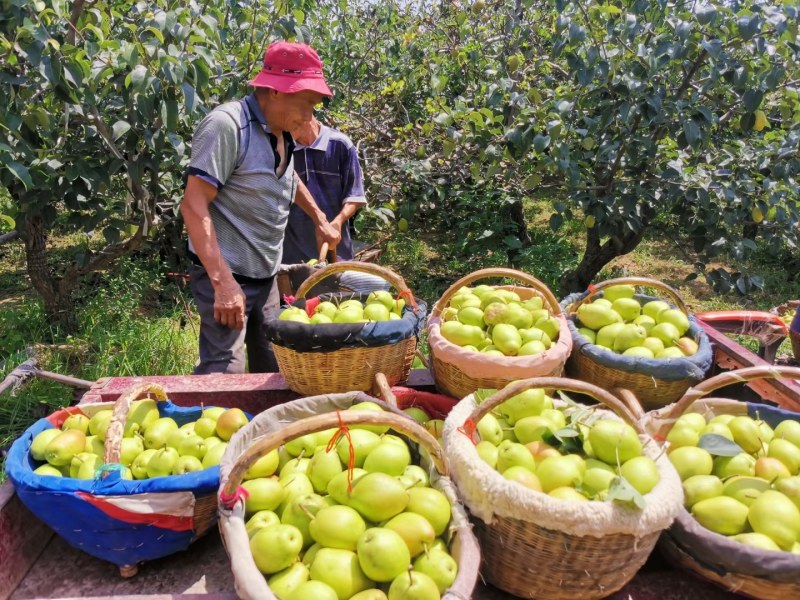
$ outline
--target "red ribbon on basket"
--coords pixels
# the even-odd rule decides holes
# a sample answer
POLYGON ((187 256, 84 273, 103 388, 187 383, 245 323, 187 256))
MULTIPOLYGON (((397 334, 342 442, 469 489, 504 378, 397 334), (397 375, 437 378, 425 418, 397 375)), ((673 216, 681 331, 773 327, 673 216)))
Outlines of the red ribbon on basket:
POLYGON ((239 486, 233 494, 229 495, 224 492, 224 490, 220 491, 219 496, 220 501, 225 508, 232 509, 239 500, 249 498, 250 494, 243 486, 239 486))
POLYGON ((355 453, 350 434, 349 429, 342 421, 341 412, 337 410, 336 412, 339 420, 339 427, 330 440, 326 448, 326 452, 330 452, 336 445, 339 440, 343 437, 347 438, 348 444, 349 456, 347 468, 348 476, 348 494, 352 493, 352 482, 355 465, 355 453))
POLYGON ((318 296, 306 300, 305 307, 306 314, 310 317, 314 317, 316 307, 320 304, 321 300, 318 296))
POLYGON ((418 307, 412 292, 410 289, 409 289, 398 292, 397 299, 404 299, 408 305, 409 305, 416 311, 418 307))
POLYGON ((590 295, 593 295, 594 294, 596 290, 596 286, 595 285, 590 283, 587 288, 588 291, 590 295))
POLYGON ((462 426, 458 427, 457 430, 468 438, 473 445, 476 445, 474 434, 476 430, 476 425, 471 419, 467 419, 462 426))

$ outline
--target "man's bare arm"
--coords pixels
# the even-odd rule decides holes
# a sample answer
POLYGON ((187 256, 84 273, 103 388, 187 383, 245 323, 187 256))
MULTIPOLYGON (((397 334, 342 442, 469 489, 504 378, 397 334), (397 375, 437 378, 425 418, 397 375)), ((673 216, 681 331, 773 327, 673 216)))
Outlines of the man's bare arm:
POLYGON ((222 256, 218 245, 216 232, 209 213, 209 205, 216 198, 217 190, 213 185, 195 176, 189 176, 180 210, 184 220, 189 237, 196 253, 207 273, 214 289, 214 317, 219 323, 232 329, 241 330, 244 324, 245 298, 241 288, 234 278, 230 268, 222 256))

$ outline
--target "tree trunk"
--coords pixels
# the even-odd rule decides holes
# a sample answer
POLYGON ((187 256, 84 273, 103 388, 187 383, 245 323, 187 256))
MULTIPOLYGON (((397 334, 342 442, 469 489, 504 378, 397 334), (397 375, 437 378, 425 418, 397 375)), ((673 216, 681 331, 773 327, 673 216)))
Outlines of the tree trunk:
POLYGON ((47 237, 48 231, 43 219, 39 215, 27 219, 25 223, 24 239, 26 254, 27 271, 33 286, 41 296, 43 301, 46 315, 50 321, 62 327, 66 333, 74 330, 76 324, 74 306, 72 299, 72 292, 78 280, 60 282, 54 277, 47 264, 47 237))
POLYGON ((575 269, 567 272, 560 279, 560 293, 563 297, 570 293, 585 291, 592 282, 597 274, 610 262, 616 257, 625 255, 635 249, 643 237, 646 227, 644 223, 641 230, 637 232, 626 231, 623 233, 619 231, 602 244, 596 227, 588 229, 585 250, 581 261, 575 269))

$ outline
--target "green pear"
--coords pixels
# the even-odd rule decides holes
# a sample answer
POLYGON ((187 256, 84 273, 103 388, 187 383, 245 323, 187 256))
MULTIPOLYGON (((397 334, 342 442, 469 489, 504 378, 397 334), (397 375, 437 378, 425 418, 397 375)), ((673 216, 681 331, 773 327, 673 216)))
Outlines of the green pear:
MULTIPOLYGON (((243 479, 246 480, 262 477, 268 477, 274 474, 277 470, 279 462, 278 451, 275 449, 260 457, 248 468, 244 474, 243 479)), ((209 448, 205 451, 207 452, 209 448)))
POLYGON ((432 526, 436 535, 442 535, 446 530, 450 522, 451 516, 451 506, 449 501, 443 493, 435 489, 428 487, 417 487, 408 489, 409 501, 405 511, 416 513, 422 515, 432 526))
POLYGON ((287 598, 301 585, 309 580, 309 568, 301 562, 296 562, 287 568, 274 574, 268 578, 267 582, 271 592, 278 598, 282 600, 287 598))
POLYGON ((419 514, 410 512, 402 512, 387 521, 382 527, 394 531, 402 537, 406 544, 412 558, 417 556, 432 544, 436 536, 433 527, 425 517, 419 514))
POLYGON ((614 339, 613 350, 618 353, 641 345, 647 337, 647 333, 645 329, 635 324, 630 323, 623 326, 614 339))
POLYGON ((178 451, 181 456, 192 456, 202 460, 209 449, 204 438, 194 434, 192 434, 179 443, 178 451))
POLYGON ((72 457, 69 467, 69 477, 78 478, 78 474, 83 464, 88 462, 92 467, 94 469, 103 463, 102 462, 97 455, 86 452, 81 452, 72 457))
POLYGON ((501 316, 500 321, 502 323, 511 325, 518 329, 527 329, 533 325, 533 318, 530 312, 519 304, 516 303, 506 304, 506 309, 501 316))
POLYGON ((353 486, 362 477, 368 473, 360 468, 354 468, 351 473, 346 469, 333 476, 329 482, 327 488, 328 495, 338 503, 346 505, 350 505, 350 492, 347 490, 351 482, 353 486))
POLYGON ((687 509, 691 509, 695 504, 703 500, 723 495, 723 483, 718 477, 711 475, 696 475, 686 479, 683 483, 684 497, 684 505, 687 509))
POLYGON ((402 475, 406 467, 410 466, 411 460, 411 456, 408 447, 404 444, 399 444, 385 441, 378 444, 367 456, 363 465, 364 470, 371 472, 382 472, 396 477, 402 475))
POLYGON ((788 498, 782 493, 772 490, 766 490, 750 505, 747 519, 754 531, 766 535, 784 550, 790 551, 795 543, 800 540, 800 509, 788 498))
POLYGON ((248 493, 245 505, 247 514, 251 514, 263 510, 276 510, 284 500, 286 493, 285 488, 280 484, 279 480, 272 478, 258 478, 242 482, 242 486, 248 493))
POLYGON ((113 415, 113 411, 109 409, 105 409, 97 412, 90 418, 88 431, 92 435, 97 435, 101 440, 105 440, 105 436, 113 415))
POLYGON ((708 423, 700 432, 700 437, 707 434, 714 434, 722 436, 731 441, 733 441, 733 435, 730 430, 727 426, 721 423, 708 423))
POLYGON ((533 327, 526 329, 520 329, 519 332, 522 340, 523 346, 528 343, 534 341, 540 342, 544 347, 546 349, 550 348, 552 344, 552 340, 545 332, 540 329, 535 327, 533 327))
POLYGON ((551 421, 543 416, 532 416, 523 418, 517 421, 514 427, 515 436, 520 444, 526 444, 533 441, 543 441, 559 429, 551 421))
POLYGON ((619 284, 617 285, 609 286, 603 290, 603 298, 613 303, 615 301, 621 298, 626 298, 630 299, 634 297, 635 293, 635 287, 628 284, 619 284))
POLYGON ((42 461, 46 460, 46 449, 49 443, 59 436, 62 432, 60 429, 54 428, 43 430, 34 437, 30 449, 30 453, 33 459, 37 461, 42 461))
POLYGON ((620 467, 620 474, 642 495, 649 493, 660 481, 660 475, 655 462, 652 458, 645 456, 638 456, 627 461, 620 467))
POLYGON ((800 469, 800 448, 799 448, 786 439, 778 438, 771 441, 768 448, 767 456, 780 460, 787 468, 791 475, 796 475, 800 469))
POLYGON ((648 332, 648 337, 642 342, 642 346, 650 350, 653 354, 655 356, 665 350, 664 342, 659 338, 650 336, 650 332, 648 332))
POLYGON ((588 496, 593 497, 604 491, 608 490, 613 480, 617 478, 617 474, 612 469, 592 468, 587 468, 582 480, 581 487, 588 496))
POLYGON ((63 477, 62 472, 57 468, 49 464, 43 464, 32 471, 38 475, 50 476, 63 477))
POLYGON ((398 575, 392 582, 389 588, 388 595, 388 600, 439 600, 440 596, 437 584, 431 577, 421 572, 411 570, 406 573, 398 575))
POLYGON ((458 573, 458 566, 455 560, 446 552, 440 550, 436 551, 429 550, 417 557, 414 563, 414 571, 428 575, 436 584, 440 594, 444 594, 447 589, 454 583, 458 573))
POLYGON ((560 333, 561 324, 559 320, 551 315, 546 317, 540 318, 534 322, 534 328, 539 329, 545 333, 550 340, 558 340, 560 333))
POLYGON ((386 307, 390 311, 394 306, 394 298, 390 292, 386 290, 375 290, 377 291, 370 292, 367 298, 366 303, 367 305, 375 303, 379 303, 386 307))
POLYGON ((209 468, 218 466, 227 446, 227 442, 222 442, 217 444, 216 444, 209 448, 202 460, 203 468, 209 468))
POLYGON ((348 504, 368 520, 374 522, 381 522, 391 518, 405 509, 409 501, 409 494, 398 479, 384 473, 376 472, 367 474, 354 481, 348 504))
POLYGON ((511 466, 502 472, 502 477, 507 480, 516 482, 534 491, 541 492, 542 488, 537 476, 527 468, 520 466, 511 466))
POLYGON ((155 400, 151 399, 143 399, 132 402, 126 418, 124 433, 125 437, 130 437, 138 432, 140 433, 147 430, 159 417, 158 406, 155 400))
POLYGON ((155 420, 144 429, 144 447, 147 449, 160 449, 167 447, 167 440, 172 433, 178 430, 178 425, 175 420, 169 417, 163 417, 155 420))
POLYGON ((603 327, 596 332, 595 344, 608 349, 613 350, 615 341, 618 334, 625 328, 625 323, 617 322, 603 327))
POLYGON ((600 419, 594 423, 589 432, 589 440, 593 450, 598 458, 609 464, 620 464, 642 454, 642 447, 636 431, 629 424, 613 419, 600 419))
POLYGON ((413 487, 427 487, 430 483, 427 472, 421 467, 417 465, 409 465, 404 471, 402 475, 398 478, 407 490, 413 487))
POLYGON ((504 416, 511 426, 515 425, 517 421, 525 417, 540 415, 542 411, 553 407, 552 399, 545 395, 544 389, 531 389, 516 395, 510 398, 498 406, 497 411, 504 416))
POLYGON ((138 437, 126 438, 122 438, 120 445, 120 452, 119 463, 129 467, 135 459, 144 449, 142 438, 137 436, 138 437))
POLYGON ((583 477, 580 466, 568 456, 552 456, 547 458, 538 465, 535 472, 542 486, 543 492, 548 492, 560 487, 574 487, 581 484, 583 477))
POLYGON ((378 582, 390 582, 398 575, 407 571, 410 565, 411 559, 410 553, 405 541, 397 532, 385 527, 377 527, 368 529, 359 537, 356 550, 359 564, 364 574, 372 580, 378 582))
POLYGON ((279 473, 279 477, 282 479, 295 474, 307 475, 310 467, 310 458, 300 457, 292 458, 281 467, 279 473))
POLYGON ((472 345, 476 345, 484 339, 484 333, 481 327, 463 324, 458 321, 448 321, 441 325, 440 330, 443 337, 447 340, 459 346, 472 345))
POLYGON ((491 443, 495 446, 501 442, 503 438, 503 433, 499 423, 494 415, 490 413, 486 413, 479 421, 477 425, 477 430, 482 441, 486 441, 491 443))
POLYGON ((482 440, 476 446, 476 451, 481 459, 494 469, 496 469, 499 451, 496 445, 488 441, 482 440))
POLYGON ((371 588, 360 592, 351 597, 350 600, 388 600, 386 594, 381 590, 377 588, 371 588))
POLYGON ((633 323, 642 327, 649 333, 656 324, 656 321, 652 318, 646 315, 640 315, 633 319, 633 323))
POLYGON ((85 460, 81 463, 75 476, 76 478, 84 480, 91 480, 97 478, 98 469, 103 465, 103 460, 97 455, 85 453, 85 460))
POLYGON ((187 455, 179 456, 179 457, 175 462, 172 473, 175 475, 180 475, 192 472, 200 471, 204 468, 200 459, 195 456, 187 455))
POLYGON ((774 489, 782 493, 800 508, 800 476, 795 476, 786 478, 779 480, 774 483, 774 489))
MULTIPOLYGON (((671 323, 665 322, 663 323, 659 323, 653 327, 649 333, 649 337, 655 337, 662 341, 666 349, 674 345, 681 336, 680 331, 671 323)), ((679 355, 683 356, 682 351, 679 355)))
POLYGON ((648 316, 658 323, 658 316, 664 311, 670 309, 670 305, 663 301, 658 300, 646 302, 642 307, 642 314, 648 316))
MULTIPOLYGON (((375 412, 384 412, 384 409, 379 404, 372 402, 360 402, 350 406, 348 410, 356 411, 375 412)), ((385 433, 390 427, 383 425, 355 425, 350 428, 353 429, 363 429, 375 433, 379 435, 385 433)))
POLYGON ((658 324, 666 323, 670 323, 675 326, 679 334, 678 338, 682 337, 689 329, 690 323, 687 315, 680 310, 676 309, 667 309, 659 313, 656 320, 658 324))
POLYGON ((171 433, 170 433, 166 439, 166 445, 175 449, 179 450, 180 443, 187 438, 194 435, 194 431, 186 428, 181 427, 171 433))
POLYGON ((725 479, 722 489, 722 494, 733 498, 748 506, 750 506, 762 493, 770 488, 769 482, 761 478, 738 475, 725 479))
POLYGON ((787 419, 778 424, 778 425, 774 430, 774 439, 784 439, 791 442, 796 446, 800 447, 800 421, 790 420, 787 419))
POLYGON ((287 502, 285 507, 281 513, 280 521, 284 524, 292 525, 298 528, 303 536, 303 548, 310 546, 315 541, 310 533, 309 525, 321 509, 333 505, 332 499, 313 493, 311 494, 297 495, 287 502))
POLYGON ((781 548, 769 537, 763 534, 754 532, 744 533, 731 536, 731 539, 747 545, 752 546, 761 550, 776 551, 781 551, 781 548))
POLYGON ((772 457, 759 457, 756 462, 754 473, 756 477, 764 479, 769 482, 773 482, 777 480, 791 476, 789 469, 779 459, 772 457))
POLYGON ((216 420, 206 416, 203 416, 194 423, 194 433, 204 438, 208 438, 215 435, 217 422, 216 420))
POLYGON ((167 476, 171 475, 175 464, 179 457, 177 450, 167 447, 162 447, 155 452, 147 462, 146 467, 147 474, 149 478, 167 476))
POLYGON ((297 496, 309 495, 314 493, 314 489, 307 475, 300 473, 296 473, 280 478, 279 481, 285 492, 283 500, 276 510, 281 513, 292 499, 297 496))
POLYGON ((245 524, 246 530, 250 538, 260 529, 273 525, 276 525, 281 523, 279 516, 273 511, 264 510, 262 511, 258 511, 248 518, 245 524))
POLYGON ((72 459, 75 455, 84 451, 86 444, 86 435, 81 431, 77 429, 71 429, 61 432, 45 445, 44 456, 45 460, 50 464, 57 467, 69 465, 72 459))
POLYGON ((87 435, 90 418, 83 414, 75 413, 66 418, 62 424, 61 430, 65 431, 69 429, 77 429, 87 435))
POLYGON ((373 587, 372 581, 366 576, 361 567, 357 555, 353 551, 335 548, 322 548, 317 551, 310 568, 310 575, 313 580, 325 583, 334 589, 339 600, 347 600, 357 593, 373 587))
POLYGON ((328 452, 325 447, 318 447, 314 453, 310 460, 307 474, 316 492, 321 493, 327 492, 327 486, 332 478, 343 471, 343 467, 336 451, 332 451, 328 452))
POLYGON ((150 459, 156 454, 157 450, 153 449, 146 449, 135 458, 130 468, 134 478, 138 480, 146 479, 150 476, 147 473, 147 465, 150 459))
POLYGON ((586 327, 580 327, 578 330, 579 334, 585 338, 592 344, 596 344, 596 332, 593 330, 586 327))
POLYGON ((523 444, 511 442, 503 446, 498 446, 497 469, 500 473, 513 466, 521 466, 535 472, 536 468, 535 460, 530 452, 523 444))
POLYGON ((612 302, 612 309, 620 315, 624 322, 628 323, 632 322, 637 318, 641 316, 641 306, 638 301, 633 298, 618 298, 612 302))
POLYGON ((226 410, 217 417, 216 434, 224 441, 229 441, 236 432, 248 423, 247 415, 240 409, 234 407, 226 410))
POLYGON ((336 305, 329 301, 324 301, 319 303, 315 309, 315 314, 321 314, 331 320, 335 314, 337 309, 336 305))
MULTIPOLYGON (((694 446, 684 446, 672 450, 668 455, 671 462, 675 468, 681 480, 684 481, 696 475, 710 475, 714 469, 714 460, 710 454, 705 450, 694 446)), ((715 475, 720 476, 715 471, 715 475)))
POLYGON ((627 349, 622 352, 622 355, 627 356, 631 356, 650 359, 654 358, 655 356, 652 351, 647 348, 643 346, 635 346, 627 349))
POLYGON ((521 337, 517 328, 512 325, 501 323, 493 327, 491 336, 493 344, 502 352, 508 356, 515 356, 518 352, 522 344, 521 337))
POLYGON ((361 515, 354 509, 344 505, 334 505, 320 508, 309 524, 309 532, 312 539, 327 548, 336 548, 355 551, 357 546, 357 542, 362 533, 366 530, 366 525, 361 515))
POLYGON ((760 451, 762 447, 761 433, 756 421, 749 417, 745 416, 737 416, 727 424, 734 438, 734 441, 746 452, 750 454, 760 451))
POLYGON ((287 568, 297 561, 302 547, 303 537, 298 529, 290 525, 278 524, 260 529, 250 538, 250 548, 256 565, 260 572, 266 575, 277 573, 287 568))
POLYGON ((728 496, 721 496, 707 499, 698 502, 693 506, 691 511, 696 520, 704 527, 712 531, 725 535, 733 535, 741 533, 745 530, 748 518, 748 507, 740 502, 728 496))
POLYGON ((595 302, 588 304, 582 304, 577 311, 577 316, 582 326, 597 331, 611 324, 621 322, 621 317, 609 307, 603 306, 595 302))
POLYGON ((473 307, 465 307, 459 310, 456 315, 456 319, 461 323, 467 325, 476 326, 482 328, 486 326, 484 319, 484 311, 477 307, 473 307))
POLYGON ((381 438, 377 434, 373 432, 361 429, 351 429, 349 439, 346 436, 339 439, 336 444, 336 448, 339 458, 343 465, 348 465, 350 458, 350 452, 351 444, 354 451, 355 467, 362 468, 367 457, 372 450, 381 442, 381 438))
POLYGON ((338 600, 337 592, 329 585, 321 581, 310 580, 303 583, 296 588, 285 598, 280 600, 338 600))
POLYGON ((425 410, 420 407, 414 406, 403 408, 403 412, 412 417, 416 421, 421 424, 423 424, 431 418, 429 414, 425 410))
POLYGON ((713 459, 713 474, 723 479, 736 475, 755 476, 755 469, 756 459, 749 454, 743 452, 732 457, 720 456, 713 459))

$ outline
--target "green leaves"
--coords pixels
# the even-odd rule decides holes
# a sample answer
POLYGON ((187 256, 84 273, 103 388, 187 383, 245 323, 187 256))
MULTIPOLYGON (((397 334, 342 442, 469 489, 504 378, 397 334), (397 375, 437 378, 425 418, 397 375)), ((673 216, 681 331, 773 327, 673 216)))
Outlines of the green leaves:
POLYGON ((714 456, 735 456, 745 451, 739 445, 725 437, 717 434, 704 434, 699 438, 698 447, 707 451, 714 456))

